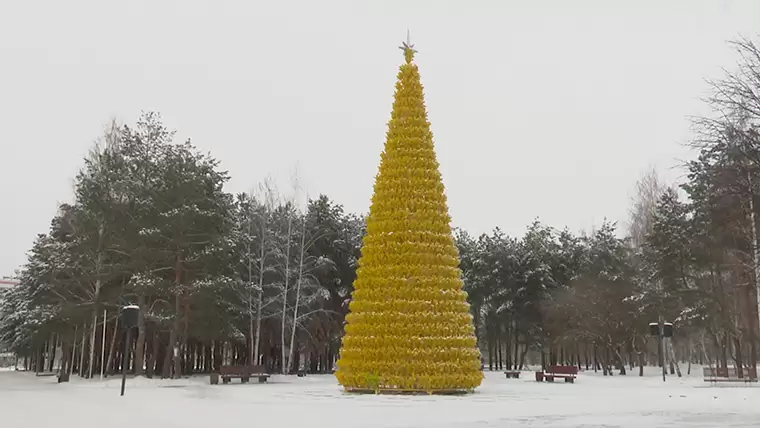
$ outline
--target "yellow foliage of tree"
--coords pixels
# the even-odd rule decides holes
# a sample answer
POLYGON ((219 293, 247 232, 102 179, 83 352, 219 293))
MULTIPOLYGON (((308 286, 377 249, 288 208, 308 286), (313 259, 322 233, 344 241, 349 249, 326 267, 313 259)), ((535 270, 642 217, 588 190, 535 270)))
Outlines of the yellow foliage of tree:
POLYGON ((483 378, 473 324, 462 282, 458 254, 451 231, 449 214, 427 114, 418 67, 413 61, 415 52, 412 45, 403 43, 405 62, 400 66, 385 146, 376 180, 360 259, 336 373, 337 380, 347 390, 440 392, 469 391, 479 386, 483 378))

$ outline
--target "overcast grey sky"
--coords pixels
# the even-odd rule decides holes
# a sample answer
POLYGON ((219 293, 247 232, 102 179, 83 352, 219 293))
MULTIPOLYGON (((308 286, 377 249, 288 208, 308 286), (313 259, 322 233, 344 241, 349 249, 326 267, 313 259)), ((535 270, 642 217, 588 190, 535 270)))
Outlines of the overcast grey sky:
POLYGON ((325 193, 352 211, 367 211, 391 106, 394 81, 403 56, 397 48, 410 27, 423 80, 429 112, 454 224, 479 234, 498 226, 518 236, 536 216, 552 226, 586 230, 606 218, 625 222, 632 185, 649 164, 657 167, 668 180, 677 180, 683 172, 672 168, 690 154, 683 146, 689 136, 687 116, 700 113, 705 77, 719 77, 721 67, 732 67, 736 59, 726 40, 760 32, 760 1, 637 0, 623 1, 431 1, 311 1, 3 0, 0 9, 0 277, 21 265, 36 234, 46 231, 58 203, 71 200, 73 178, 85 154, 111 117, 131 124, 142 110, 159 110, 181 140, 190 136, 201 149, 211 151, 231 174, 230 191, 247 191, 271 173, 286 193, 291 170, 297 163, 301 180, 311 194, 325 193))

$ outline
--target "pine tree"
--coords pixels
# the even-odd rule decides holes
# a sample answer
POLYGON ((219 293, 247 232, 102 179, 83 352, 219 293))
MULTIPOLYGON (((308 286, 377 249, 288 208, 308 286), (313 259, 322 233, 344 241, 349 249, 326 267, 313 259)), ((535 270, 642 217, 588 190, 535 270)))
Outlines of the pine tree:
POLYGON ((480 354, 476 346, 473 323, 462 282, 457 249, 453 239, 446 199, 435 153, 417 65, 412 62, 415 52, 411 44, 405 42, 402 47, 406 61, 400 67, 385 146, 376 180, 351 303, 336 376, 340 383, 349 391, 370 390, 423 391, 471 391, 481 383, 480 354))

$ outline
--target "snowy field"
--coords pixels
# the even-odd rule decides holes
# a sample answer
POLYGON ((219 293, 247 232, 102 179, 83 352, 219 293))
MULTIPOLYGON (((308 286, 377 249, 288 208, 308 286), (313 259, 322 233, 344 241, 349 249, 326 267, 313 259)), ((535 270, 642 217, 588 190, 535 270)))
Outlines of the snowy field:
POLYGON ((649 370, 646 377, 626 376, 603 377, 599 374, 581 373, 576 384, 534 382, 530 372, 523 373, 524 379, 505 379, 502 373, 486 373, 485 381, 475 394, 464 396, 360 396, 343 393, 332 376, 284 377, 274 376, 268 384, 251 383, 210 386, 206 377, 167 381, 143 379, 128 379, 126 395, 119 397, 119 379, 85 381, 74 377, 69 384, 57 384, 55 377, 40 377, 20 372, 0 371, 0 426, 34 428, 40 427, 115 428, 129 427, 194 428, 291 428, 343 428, 399 427, 410 428, 562 427, 607 428, 617 427, 646 428, 671 427, 760 427, 760 385, 710 386, 701 380, 701 369, 695 368, 691 376, 680 379, 670 376, 664 385, 656 370, 649 370))

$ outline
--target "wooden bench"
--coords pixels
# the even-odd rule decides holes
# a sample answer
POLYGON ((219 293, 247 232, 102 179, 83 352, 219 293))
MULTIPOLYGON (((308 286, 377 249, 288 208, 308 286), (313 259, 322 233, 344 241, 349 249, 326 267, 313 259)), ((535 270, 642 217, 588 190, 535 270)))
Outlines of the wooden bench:
POLYGON ((504 372, 506 376, 507 379, 512 378, 518 379, 520 376, 521 372, 518 370, 508 370, 504 372))
POLYGON ((544 380, 548 382, 554 382, 554 378, 561 378, 565 380, 565 382, 573 383, 578 373, 578 368, 574 366, 566 366, 554 365, 548 367, 545 371, 536 372, 536 380, 540 382, 544 380))
POLYGON ((703 367, 703 373, 704 381, 713 383, 722 382, 743 382, 748 383, 757 381, 756 371, 752 371, 751 368, 744 368, 742 377, 739 377, 738 371, 736 367, 722 367, 718 368, 710 367, 703 367))
POLYGON ((224 385, 230 383, 232 378, 240 378, 242 383, 248 383, 251 377, 257 378, 259 383, 266 383, 270 375, 266 373, 263 365, 254 365, 250 366, 242 365, 234 365, 224 366, 224 365, 220 367, 219 373, 212 373, 210 376, 210 383, 214 385, 219 383, 220 376, 224 385))

